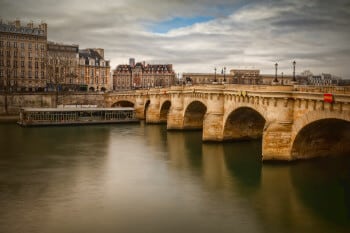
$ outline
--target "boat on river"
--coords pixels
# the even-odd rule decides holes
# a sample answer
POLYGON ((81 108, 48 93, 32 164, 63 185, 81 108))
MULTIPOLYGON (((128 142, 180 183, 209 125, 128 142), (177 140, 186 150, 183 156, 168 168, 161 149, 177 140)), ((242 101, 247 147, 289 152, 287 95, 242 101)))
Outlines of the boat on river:
POLYGON ((135 112, 134 108, 130 107, 101 108, 91 107, 83 108, 85 107, 80 108, 20 108, 20 118, 17 123, 22 126, 36 126, 71 125, 79 125, 100 124, 123 123, 129 123, 140 122, 135 116, 135 112))

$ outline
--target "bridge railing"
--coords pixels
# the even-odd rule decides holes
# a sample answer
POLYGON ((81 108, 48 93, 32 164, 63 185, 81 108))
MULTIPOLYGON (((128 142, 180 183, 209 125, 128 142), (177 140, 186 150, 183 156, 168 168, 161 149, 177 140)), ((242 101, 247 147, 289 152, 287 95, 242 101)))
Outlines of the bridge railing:
POLYGON ((192 85, 172 86, 168 88, 154 88, 142 90, 130 90, 115 92, 112 93, 116 94, 127 95, 131 94, 132 95, 136 93, 140 95, 155 94, 161 93, 163 94, 174 91, 202 91, 200 90, 207 91, 209 90, 214 91, 255 91, 260 92, 258 91, 266 92, 264 91, 273 92, 289 92, 324 93, 343 94, 350 95, 350 86, 321 86, 299 85, 255 85, 233 84, 202 84, 200 85, 192 85))
POLYGON ((294 87, 294 91, 303 92, 323 93, 342 94, 350 94, 350 86, 313 86, 307 85, 309 86, 303 85, 295 85, 294 87))

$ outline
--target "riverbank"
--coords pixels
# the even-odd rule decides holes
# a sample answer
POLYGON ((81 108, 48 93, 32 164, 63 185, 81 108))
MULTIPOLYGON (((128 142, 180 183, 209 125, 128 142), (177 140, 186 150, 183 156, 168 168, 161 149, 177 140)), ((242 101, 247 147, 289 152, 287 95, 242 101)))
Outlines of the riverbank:
POLYGON ((19 115, 0 115, 0 123, 10 123, 17 122, 19 119, 19 115))

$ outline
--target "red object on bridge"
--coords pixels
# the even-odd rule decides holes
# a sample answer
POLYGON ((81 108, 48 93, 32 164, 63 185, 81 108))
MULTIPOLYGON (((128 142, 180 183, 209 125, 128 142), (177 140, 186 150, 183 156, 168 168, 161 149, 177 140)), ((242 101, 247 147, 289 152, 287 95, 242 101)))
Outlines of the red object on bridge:
POLYGON ((334 101, 333 96, 333 94, 327 93, 325 93, 324 96, 324 102, 332 103, 334 101))

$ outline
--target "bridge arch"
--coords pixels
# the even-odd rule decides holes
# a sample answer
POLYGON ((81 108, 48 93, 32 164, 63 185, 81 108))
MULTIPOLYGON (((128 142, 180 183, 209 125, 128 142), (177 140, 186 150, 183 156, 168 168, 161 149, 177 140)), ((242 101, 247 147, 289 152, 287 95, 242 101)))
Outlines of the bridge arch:
POLYGON ((146 119, 148 109, 150 105, 150 101, 151 102, 149 99, 145 102, 144 106, 144 110, 143 114, 144 112, 143 118, 146 119))
POLYGON ((171 101, 169 100, 164 101, 161 105, 160 112, 160 122, 162 123, 167 122, 167 117, 170 110, 171 105, 171 101))
POLYGON ((196 100, 194 100, 187 105, 185 109, 184 114, 183 128, 186 129, 202 129, 203 127, 204 118, 207 111, 207 107, 203 102, 196 100))
POLYGON ((350 147, 348 144, 350 140, 350 120, 335 115, 331 117, 313 119, 312 115, 308 114, 302 118, 307 118, 306 123, 295 128, 294 135, 293 135, 291 147, 291 157, 294 159, 306 159, 323 156, 327 156, 346 155, 350 154, 350 147))
POLYGON ((260 112, 250 107, 244 107, 240 107, 236 108, 229 113, 224 121, 223 136, 223 140, 244 140, 257 139, 262 138, 266 120, 260 112))
POLYGON ((134 107, 135 104, 133 102, 126 100, 120 100, 112 104, 112 107, 134 107))

